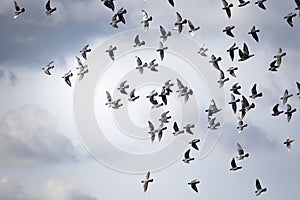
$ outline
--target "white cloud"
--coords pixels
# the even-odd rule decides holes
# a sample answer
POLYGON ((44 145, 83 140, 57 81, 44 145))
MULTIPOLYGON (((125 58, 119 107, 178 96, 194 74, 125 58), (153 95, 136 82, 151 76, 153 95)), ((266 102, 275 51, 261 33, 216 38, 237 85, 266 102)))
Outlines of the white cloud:
POLYGON ((4 200, 28 200, 30 199, 28 195, 23 191, 23 187, 19 184, 13 181, 7 177, 4 177, 0 178, 0 198, 4 200))

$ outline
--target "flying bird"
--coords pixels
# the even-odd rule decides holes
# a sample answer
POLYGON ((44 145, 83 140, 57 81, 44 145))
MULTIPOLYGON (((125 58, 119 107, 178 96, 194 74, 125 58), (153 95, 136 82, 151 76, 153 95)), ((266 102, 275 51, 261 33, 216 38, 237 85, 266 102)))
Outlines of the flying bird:
POLYGON ((231 76, 236 77, 235 71, 238 70, 238 67, 236 67, 232 66, 231 68, 230 66, 228 70, 227 68, 227 70, 231 76))
POLYGON ((171 116, 168 116, 168 115, 170 111, 165 111, 167 112, 162 113, 160 119, 159 120, 160 122, 166 124, 164 123, 169 123, 169 119, 171 119, 171 116))
POLYGON ((195 126, 194 124, 188 124, 182 128, 188 133, 192 135, 194 134, 191 129, 196 127, 195 126))
POLYGON ((245 124, 244 123, 240 117, 238 117, 238 123, 237 130, 238 128, 238 133, 241 133, 244 129, 245 128, 249 125, 245 124))
POLYGON ((68 72, 63 75, 65 76, 62 76, 62 77, 69 86, 71 87, 71 83, 70 78, 71 76, 72 78, 73 74, 71 70, 68 71, 68 72))
POLYGON ((254 3, 257 4, 261 9, 266 10, 266 8, 264 4, 264 2, 268 1, 266 0, 258 0, 254 3))
POLYGON ((54 68, 54 65, 52 65, 54 62, 55 61, 51 61, 41 69, 43 70, 45 74, 50 75, 51 75, 51 74, 50 70, 54 68))
POLYGON ((226 0, 222 0, 223 6, 223 8, 221 9, 225 10, 228 17, 229 19, 231 16, 231 10, 230 10, 233 6, 233 4, 231 3, 229 4, 226 0))
POLYGON ((153 179, 150 179, 150 172, 148 171, 144 180, 141 181, 142 184, 143 182, 143 191, 146 192, 148 188, 148 184, 154 181, 153 179))
POLYGON ((243 50, 239 49, 239 53, 240 59, 237 61, 244 61, 254 56, 254 54, 250 54, 249 51, 248 47, 245 42, 243 45, 243 50))
POLYGON ((15 19, 21 14, 25 12, 25 8, 20 8, 20 7, 16 1, 14 1, 14 5, 15 11, 14 19, 15 19))
POLYGON ((110 58, 114 61, 115 58, 114 51, 118 49, 116 48, 118 47, 110 45, 109 48, 104 52, 107 52, 108 53, 110 58))
POLYGON ((159 42, 159 48, 155 51, 159 52, 161 60, 161 62, 164 58, 164 51, 168 49, 168 47, 164 47, 163 43, 161 42, 159 42))
POLYGON ((174 122, 173 127, 173 131, 174 129, 173 135, 176 136, 184 133, 184 130, 180 130, 177 124, 177 122, 174 122))
POLYGON ((198 184, 201 182, 197 179, 191 181, 187 184, 190 185, 193 190, 198 193, 197 183, 198 184))
POLYGON ((294 0, 296 4, 297 7, 294 9, 299 11, 298 15, 300 18, 300 0, 294 0))
POLYGON ((173 7, 175 6, 174 1, 175 0, 168 0, 169 4, 173 7))
POLYGON ((285 18, 287 22, 292 28, 293 26, 293 18, 297 16, 297 14, 295 13, 288 13, 285 17, 284 15, 284 20, 285 18))
POLYGON ((240 83, 236 83, 233 85, 232 86, 230 90, 231 91, 235 94, 237 95, 241 95, 241 93, 237 90, 241 89, 241 86, 237 84, 239 84, 240 83))
POLYGON ((52 8, 51 9, 50 0, 48 0, 45 7, 46 7, 46 13, 45 11, 46 15, 51 16, 54 11, 56 11, 56 7, 52 8))
POLYGON ((148 97, 153 106, 151 107, 153 108, 157 108, 163 106, 163 103, 160 103, 160 105, 156 99, 155 99, 158 94, 155 90, 152 90, 150 94, 146 96, 147 99, 148 97))
POLYGON ((297 88, 298 91, 296 95, 300 98, 300 83, 298 82, 296 82, 297 88))
POLYGON ((244 160, 242 159, 249 157, 249 153, 245 153, 242 147, 239 143, 237 143, 237 147, 238 155, 236 158, 236 159, 240 160, 244 160))
POLYGON ((89 72, 89 70, 87 69, 83 69, 85 70, 80 70, 77 74, 79 77, 79 81, 81 81, 84 77, 85 74, 89 72))
POLYGON ((89 48, 89 44, 86 45, 79 51, 84 59, 87 60, 87 55, 85 55, 89 52, 91 52, 91 49, 89 48))
POLYGON ((237 48, 236 43, 234 43, 230 48, 226 50, 229 54, 232 61, 234 60, 234 51, 238 49, 238 46, 237 48))
POLYGON ((297 111, 297 110, 295 107, 293 110, 290 104, 287 104, 287 111, 285 113, 287 116, 287 121, 290 122, 291 118, 293 113, 297 111))
POLYGON ((224 33, 225 31, 225 34, 231 37, 234 37, 234 33, 233 35, 232 30, 236 27, 233 25, 229 26, 226 26, 223 30, 224 33))
POLYGON ((151 123, 153 122, 148 121, 148 125, 149 129, 148 134, 149 134, 152 136, 150 137, 152 144, 155 139, 155 135, 157 131, 154 127, 155 126, 151 123))
POLYGON ((133 102, 133 101, 137 100, 140 96, 136 96, 135 93, 135 89, 133 89, 129 94, 130 98, 128 100, 133 102))
POLYGON ((114 11, 115 7, 113 0, 101 0, 101 3, 102 1, 105 6, 113 11, 114 11))
POLYGON ((184 159, 182 161, 185 163, 190 164, 191 161, 195 160, 195 158, 191 158, 190 155, 190 149, 189 149, 185 152, 184 157, 184 159))
POLYGON ((135 56, 136 57, 136 61, 137 65, 136 69, 139 70, 140 75, 141 74, 143 74, 144 70, 144 68, 147 68, 148 64, 146 63, 143 64, 142 60, 139 58, 141 57, 135 56))
POLYGON ((240 0, 239 1, 240 5, 239 3, 238 7, 243 7, 250 3, 250 1, 240 0))
POLYGON ((219 83, 219 88, 222 88, 223 87, 225 82, 230 80, 228 79, 230 78, 225 78, 225 74, 224 74, 223 70, 220 70, 220 77, 218 81, 216 82, 219 83))
POLYGON ((161 37, 163 43, 164 42, 168 39, 167 38, 171 36, 171 32, 169 31, 167 32, 163 26, 160 26, 160 30, 161 34, 160 39, 161 37))
POLYGON ((181 33, 183 29, 183 25, 187 23, 187 20, 182 18, 179 12, 176 12, 177 19, 174 25, 173 31, 174 30, 178 30, 179 33, 181 33))
POLYGON ((201 28, 199 26, 195 27, 190 19, 189 21, 188 19, 188 24, 190 29, 189 32, 191 35, 192 36, 194 36, 196 32, 197 31, 201 28))
POLYGON ((251 90, 251 95, 249 97, 253 99, 257 98, 258 97, 262 97, 263 96, 262 92, 260 92, 258 93, 256 88, 257 84, 254 84, 251 90))
POLYGON ((234 95, 232 93, 231 96, 231 101, 227 104, 230 104, 234 113, 235 114, 237 110, 237 102, 240 102, 240 99, 236 99, 234 95))
POLYGON ((204 57, 207 57, 206 51, 207 53, 208 49, 205 45, 204 43, 200 48, 197 53, 204 57))
POLYGON ((255 28, 257 27, 253 26, 250 31, 250 32, 247 33, 249 34, 254 38, 256 42, 259 42, 259 39, 257 33, 261 31, 258 29, 255 28))
POLYGON ((262 188, 261 184, 260 183, 259 179, 256 179, 256 183, 255 184, 256 188, 255 192, 256 196, 258 196, 262 193, 267 191, 267 188, 262 188))
POLYGON ((218 70, 220 70, 220 68, 218 62, 222 60, 222 58, 220 57, 216 58, 216 57, 213 53, 211 56, 211 61, 210 59, 209 63, 212 63, 214 67, 218 70))
POLYGON ((237 166, 236 161, 235 163, 235 158, 232 158, 231 162, 231 166, 230 171, 236 171, 243 168, 241 167, 243 166, 237 166))
POLYGON ((255 108, 255 104, 253 103, 249 104, 249 103, 245 96, 242 95, 242 101, 241 99, 242 107, 240 110, 240 111, 242 114, 241 113, 241 118, 243 119, 247 112, 251 109, 255 108))
POLYGON ((154 60, 150 61, 148 67, 151 71, 158 72, 157 67, 159 66, 157 65, 159 64, 155 63, 156 59, 152 59, 154 60))
POLYGON ((277 104, 273 107, 272 112, 273 110, 272 116, 277 116, 284 112, 285 111, 279 111, 278 106, 279 108, 279 104, 277 104))
POLYGON ((273 57, 276 58, 276 63, 278 67, 280 67, 282 62, 282 57, 286 56, 286 54, 287 53, 283 52, 282 48, 279 48, 277 54, 273 57))
POLYGON ((153 17, 152 19, 152 16, 149 16, 147 12, 144 10, 142 10, 142 15, 143 17, 141 23, 145 24, 144 25, 144 30, 146 33, 149 29, 150 23, 148 22, 152 21, 153 17))
POLYGON ((204 111, 207 112, 208 116, 208 120, 210 120, 213 114, 215 114, 222 110, 223 109, 218 109, 217 107, 214 99, 213 98, 210 102, 209 108, 204 111))
POLYGON ((268 70, 273 72, 277 72, 279 67, 279 65, 277 63, 277 59, 276 59, 270 63, 268 70))
POLYGON ((193 139, 193 140, 188 143, 194 148, 194 149, 199 150, 198 145, 197 147, 197 143, 201 142, 200 141, 200 139, 193 139))
POLYGON ((217 130, 220 125, 220 122, 215 122, 216 118, 211 118, 208 123, 209 123, 208 129, 213 130, 217 130))
POLYGON ((122 81, 117 89, 118 91, 119 89, 120 93, 127 95, 127 93, 126 89, 130 88, 129 87, 128 83, 127 85, 127 80, 123 81, 122 81))
POLYGON ((291 149, 291 143, 294 142, 294 139, 291 139, 290 136, 290 134, 286 140, 285 140, 283 144, 285 144, 289 152, 291 149))
POLYGON ((117 109, 123 105, 124 104, 120 104, 121 99, 120 98, 115 100, 112 99, 111 95, 107 90, 106 92, 107 102, 104 104, 107 105, 109 107, 116 109, 117 109))
POLYGON ((286 88, 282 97, 279 98, 281 99, 283 104, 285 105, 287 102, 289 98, 293 96, 293 94, 289 94, 288 90, 286 88))
POLYGON ((134 40, 134 44, 133 47, 139 47, 145 45, 145 41, 143 41, 141 42, 139 38, 139 35, 136 35, 134 40))
POLYGON ((163 132, 164 131, 168 128, 163 126, 165 124, 161 123, 157 130, 157 134, 159 142, 160 142, 162 138, 163 132))

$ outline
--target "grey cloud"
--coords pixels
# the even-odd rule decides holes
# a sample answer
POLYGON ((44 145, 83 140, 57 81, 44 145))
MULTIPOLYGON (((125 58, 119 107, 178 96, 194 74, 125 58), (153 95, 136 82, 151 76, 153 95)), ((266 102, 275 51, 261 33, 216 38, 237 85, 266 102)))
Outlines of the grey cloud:
POLYGON ((4 199, 15 200, 30 200, 29 196, 24 191, 22 186, 16 182, 13 181, 7 177, 1 177, 0 180, 0 198, 4 200, 4 199))

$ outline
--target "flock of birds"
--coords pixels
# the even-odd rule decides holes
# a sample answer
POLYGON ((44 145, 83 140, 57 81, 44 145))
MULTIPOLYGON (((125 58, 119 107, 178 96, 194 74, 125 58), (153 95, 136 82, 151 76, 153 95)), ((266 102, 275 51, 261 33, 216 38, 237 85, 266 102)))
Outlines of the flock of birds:
MULTIPOLYGON (((248 126, 243 120, 248 112, 255 109, 255 104, 248 101, 264 97, 262 92, 257 91, 258 86, 255 82, 248 96, 240 92, 241 86, 238 82, 230 87, 231 98, 228 103, 231 107, 234 114, 239 112, 237 128, 239 134, 248 126)), ((161 91, 152 90, 144 99, 149 99, 153 109, 168 105, 168 97, 173 92, 174 82, 170 79, 162 83, 161 91)), ((159 142, 162 140, 163 132, 167 130, 167 125, 172 117, 169 111, 165 111, 158 120, 160 124, 156 129, 152 121, 148 121, 150 139, 153 144, 157 136, 159 142)), ((292 107, 287 101, 294 96, 286 88, 282 96, 279 99, 284 107, 286 105, 286 111, 280 109, 280 103, 276 104, 272 109, 273 113, 271 115, 275 117, 285 113, 288 123, 297 109, 292 107)), ((236 42, 226 50, 229 55, 231 61, 235 61, 235 52, 238 51, 238 62, 243 62, 255 56, 249 50, 248 46, 245 42, 241 48, 237 47, 236 42)), ((193 37, 200 28, 200 27, 193 24, 191 20, 184 19, 179 12, 176 12, 176 20, 172 30, 181 34, 186 24, 190 27, 188 31, 193 37)), ((208 129, 217 130, 220 124, 214 115, 222 110, 217 107, 214 99, 212 99, 209 106, 206 110, 208 121, 208 129)), ((139 56, 135 56, 136 64, 135 68, 139 74, 143 74, 148 68, 151 72, 159 72, 159 65, 154 57, 150 62, 143 62, 139 56)), ((159 45, 156 51, 159 53, 160 60, 163 61, 168 47, 164 44, 172 35, 171 31, 167 31, 162 25, 159 27, 160 35, 159 45)), ((220 78, 216 82, 221 89, 229 79, 221 68, 219 62, 222 61, 222 57, 218 57, 212 54, 209 63, 220 73, 220 78)), ((122 95, 128 95, 127 101, 134 102, 141 98, 138 94, 137 96, 135 87, 128 91, 130 87, 127 80, 123 80, 119 85, 117 89, 122 95)), ((242 148, 241 144, 237 143, 237 151, 238 155, 232 158, 230 165, 230 171, 242 170, 242 166, 238 166, 236 161, 241 161, 250 156, 242 148)), ((177 87, 176 93, 178 98, 184 98, 184 103, 188 103, 189 97, 193 94, 193 90, 186 85, 183 84, 181 80, 176 79, 177 87)), ((272 72, 277 72, 282 64, 283 57, 287 55, 281 48, 279 48, 272 61, 268 70, 272 72)), ((118 28, 120 23, 126 24, 125 14, 128 13, 126 9, 122 7, 113 15, 110 25, 114 28, 118 28)), ((194 124, 187 124, 180 129, 178 123, 174 120, 172 135, 177 136, 186 133, 193 135, 194 124)), ((109 108, 118 109, 123 105, 120 98, 114 99, 108 90, 106 93, 107 103, 105 103, 109 108)), ((84 65, 80 58, 76 56, 79 81, 83 79, 85 74, 89 72, 87 65, 84 65)), ((141 22, 146 33, 149 30, 150 24, 153 19, 145 10, 141 11, 142 18, 141 22)), ((222 8, 226 13, 227 17, 231 19, 232 13, 233 3, 229 3, 225 0, 222 0, 223 7, 222 8)), ((148 171, 144 180, 141 181, 145 193, 148 189, 149 183, 154 182, 154 178, 150 178, 150 172, 148 171)), ((254 183, 256 188, 255 193, 257 197, 268 189, 262 187, 258 178, 254 183)), ((137 34, 133 39, 133 48, 137 48, 146 45, 146 41, 142 41, 137 34)), ((258 34, 260 30, 253 26, 248 33, 256 42, 260 42, 258 34)), ((112 45, 104 52, 114 61, 116 52, 118 48, 112 45)), ((191 155, 191 148, 184 153, 182 161, 187 164, 195 160, 191 155)), ((18 18, 21 14, 25 12, 25 8, 21 8, 18 3, 14 0, 15 12, 14 19, 18 18)), ((70 79, 73 75, 73 71, 70 70, 61 77, 70 88, 72 84, 70 79)), ((51 71, 54 67, 54 61, 51 61, 42 68, 45 74, 51 75, 51 71)), ((113 0, 101 0, 104 6, 115 12, 115 5, 113 0)), ((56 7, 51 7, 50 0, 46 1, 46 15, 50 16, 56 11, 56 7)), ((224 27, 223 32, 230 37, 235 37, 233 31, 235 27, 234 25, 224 27)), ((292 28, 293 26, 293 18, 298 15, 292 12, 283 17, 292 28)), ((87 54, 92 51, 87 44, 79 51, 85 61, 87 58, 87 54)), ((197 178, 187 183, 196 192, 198 192, 198 185, 200 182, 197 178)), ((237 77, 236 72, 239 67, 229 67, 226 71, 233 78, 237 77)), ((208 48, 204 44, 197 53, 203 57, 207 57, 208 48)), ((201 141, 198 137, 188 143, 195 150, 199 150, 197 144, 201 141)), ((291 149, 291 143, 295 141, 289 136, 284 142, 289 152, 291 149)), ((264 3, 268 0, 258 0, 254 3, 261 9, 266 10, 264 3)), ((251 1, 239 0, 238 7, 243 7, 248 5, 251 1)), ((296 81, 297 92, 296 96, 300 99, 300 83, 296 81)), ((299 10, 300 17, 300 0, 294 0, 296 4, 295 10, 299 10)), ((172 7, 175 7, 175 2, 172 0, 167 0, 172 7)))

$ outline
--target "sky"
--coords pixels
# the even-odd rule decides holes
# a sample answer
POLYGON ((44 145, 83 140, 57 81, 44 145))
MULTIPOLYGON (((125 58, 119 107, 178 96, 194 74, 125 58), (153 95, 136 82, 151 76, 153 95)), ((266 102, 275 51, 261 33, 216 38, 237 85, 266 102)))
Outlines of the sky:
POLYGON ((300 116, 300 100, 297 96, 296 81, 300 82, 299 56, 300 50, 300 17, 293 18, 294 27, 290 27, 283 17, 291 12, 297 12, 294 0, 283 1, 267 0, 263 11, 251 0, 249 5, 239 8, 237 0, 229 0, 233 5, 231 19, 227 17, 220 0, 189 1, 175 0, 175 8, 171 7, 167 0, 115 0, 115 11, 122 7, 127 8, 126 24, 121 24, 117 30, 109 25, 113 14, 100 0, 51 0, 51 5, 58 8, 50 17, 45 14, 45 1, 19 0, 19 5, 27 10, 14 20, 14 3, 10 0, 1 0, 0 5, 0 49, 0 89, 1 93, 0 122, 0 198, 6 200, 55 200, 150 199, 256 199, 277 200, 285 198, 294 199, 299 196, 300 137, 298 133, 300 116), (186 104, 175 93, 170 96, 169 106, 155 110, 145 97, 153 89, 159 90, 160 85, 170 78, 176 85, 176 77, 195 92, 186 104), (242 87, 240 91, 256 107, 247 113, 243 121, 249 125, 240 135, 236 129, 238 114, 234 114, 228 104, 231 94, 229 90, 234 83, 239 83, 242 87), (172 119, 161 142, 150 143, 147 124, 150 119, 158 127, 155 117, 165 110, 171 110, 172 119), (277 117, 271 116, 273 106, 279 103, 279 110, 287 110, 280 100, 286 88, 293 96, 287 101, 296 111, 289 123, 283 114, 277 117), (207 117, 204 110, 208 108, 211 99, 215 99, 218 107, 223 110, 215 116, 222 126, 216 131, 207 131, 207 117), (240 49, 246 43, 254 57, 239 63, 237 51, 233 63, 226 51, 235 42, 240 49), (186 24, 181 34, 173 29, 177 12, 200 28, 192 38, 186 24), (134 102, 127 102, 125 97, 116 90, 118 83, 125 79, 141 98, 134 102), (237 155, 236 142, 241 144, 246 152, 250 153, 249 157, 238 163, 243 169, 234 172, 230 171, 230 160, 237 155), (164 44, 167 48, 163 62, 157 53, 160 24, 173 34, 164 44), (159 72, 145 71, 142 76, 133 68, 136 64, 135 56, 140 56, 144 63, 157 60, 159 72), (229 79, 222 89, 218 88, 219 73, 209 62, 211 54, 223 57, 219 65, 229 79), (200 152, 191 149, 191 156, 196 158, 190 165, 182 162, 183 153, 189 148, 188 142, 193 138, 200 138, 200 152), (174 120, 178 122, 180 128, 189 123, 195 123, 194 135, 172 136, 172 125, 174 120), (286 52, 278 72, 269 72, 268 68, 279 48, 286 52), (109 109, 105 104, 107 90, 116 98, 122 98, 123 107, 118 110, 109 109), (88 67, 89 71, 79 83, 77 76, 77 55, 88 67), (145 10, 154 18, 150 23, 151 28, 146 34, 143 29, 141 10, 145 10), (145 194, 141 183, 149 169, 154 180, 149 186, 145 194), (259 197, 254 196, 256 178, 268 190, 259 197), (248 98, 252 87, 256 82, 258 91, 263 92, 263 97, 252 100, 248 98), (145 47, 133 48, 133 40, 137 33, 146 43, 145 47), (61 77, 70 69, 75 74, 71 79, 72 87, 68 86, 61 77), (86 62, 79 52, 88 43, 92 49, 86 62), (254 24, 260 30, 258 43, 248 33, 254 24), (55 66, 50 77, 41 68, 53 60, 55 66), (283 143, 289 134, 295 140, 289 153, 283 143), (113 62, 105 51, 109 45, 117 46, 113 62), (226 35, 222 31, 228 25, 234 25, 234 39, 226 35), (199 178, 198 193, 194 192, 186 183, 199 178), (208 57, 203 57, 196 53, 204 43, 208 49, 208 57), (236 79, 225 71, 231 66, 238 66, 236 79))

